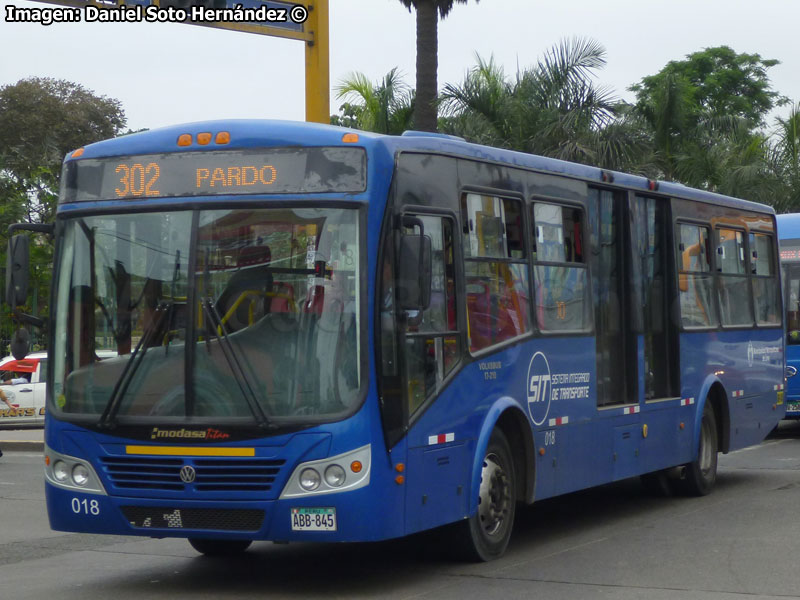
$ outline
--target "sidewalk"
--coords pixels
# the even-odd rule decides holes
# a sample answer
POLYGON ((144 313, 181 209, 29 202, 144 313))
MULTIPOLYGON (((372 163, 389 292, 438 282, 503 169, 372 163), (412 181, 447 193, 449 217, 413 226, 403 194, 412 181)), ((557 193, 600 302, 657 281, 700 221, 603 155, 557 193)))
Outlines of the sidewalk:
POLYGON ((43 428, 34 429, 0 430, 0 449, 4 452, 24 451, 31 452, 41 452, 44 446, 43 437, 43 428))

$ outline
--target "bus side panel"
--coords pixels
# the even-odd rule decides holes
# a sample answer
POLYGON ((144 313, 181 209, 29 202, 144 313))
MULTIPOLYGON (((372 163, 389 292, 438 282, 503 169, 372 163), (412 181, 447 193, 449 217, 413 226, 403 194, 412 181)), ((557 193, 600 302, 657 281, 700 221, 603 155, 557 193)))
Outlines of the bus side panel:
POLYGON ((696 412, 691 428, 695 435, 692 446, 694 453, 699 437, 700 415, 706 397, 698 397, 705 391, 704 384, 709 377, 716 377, 723 387, 730 417, 729 429, 730 439, 729 451, 756 444, 763 440, 783 416, 783 405, 778 405, 778 391, 783 382, 783 354, 781 329, 711 331, 704 333, 685 333, 681 335, 682 398, 690 402, 696 412))
MULTIPOLYGON (((787 379, 786 392, 786 418, 796 419, 800 417, 800 376, 795 375, 787 379)), ((795 343, 786 345, 786 361, 787 367, 793 367, 800 373, 800 345, 795 343)))
MULTIPOLYGON (((613 475, 611 454, 598 453, 599 427, 609 428, 594 422, 596 416, 594 343, 592 339, 571 337, 529 340, 480 358, 466 365, 437 397, 422 407, 423 412, 409 432, 409 468, 407 472, 407 532, 411 532, 461 519, 476 509, 481 465, 489 436, 498 417, 495 407, 499 405, 521 411, 528 416, 528 426, 532 427, 536 454, 536 465, 526 465, 528 475, 536 477, 535 496, 541 498, 610 481, 613 475)), ((630 424, 635 415, 624 421, 630 424)), ((523 482, 519 473, 518 486, 523 482)))

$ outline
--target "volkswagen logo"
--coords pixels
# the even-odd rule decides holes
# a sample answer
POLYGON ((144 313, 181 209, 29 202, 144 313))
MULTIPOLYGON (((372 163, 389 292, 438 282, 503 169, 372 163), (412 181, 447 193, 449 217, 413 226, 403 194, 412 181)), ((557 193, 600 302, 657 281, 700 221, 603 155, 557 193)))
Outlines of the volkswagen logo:
POLYGON ((190 483, 194 481, 196 477, 196 473, 195 468, 189 465, 186 465, 181 468, 180 473, 180 479, 185 483, 190 483))

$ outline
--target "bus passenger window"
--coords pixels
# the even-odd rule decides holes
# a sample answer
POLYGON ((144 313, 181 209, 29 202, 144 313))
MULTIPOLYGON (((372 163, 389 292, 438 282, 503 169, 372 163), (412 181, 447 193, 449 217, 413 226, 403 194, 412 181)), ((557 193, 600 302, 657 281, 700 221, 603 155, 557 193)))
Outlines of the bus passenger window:
POLYGON ((730 229, 718 229, 717 259, 717 270, 719 274, 719 282, 718 293, 722 324, 729 326, 752 325, 753 319, 750 308, 747 271, 746 266, 744 232, 730 229))
POLYGON ((462 196, 462 215, 464 226, 464 247, 469 349, 474 352, 519 336, 530 331, 529 312, 529 274, 525 257, 521 202, 514 200, 470 193, 462 196))
POLYGON ((773 239, 770 235, 758 233, 749 234, 751 266, 751 274, 753 285, 754 304, 756 321, 759 325, 776 325, 780 324, 778 293, 779 288, 774 267, 774 260, 773 239))
POLYGON ((533 243, 535 306, 537 325, 543 331, 584 331, 590 327, 590 314, 587 271, 583 251, 583 240, 580 210, 573 208, 548 203, 536 202, 533 206, 533 243))
POLYGON ((679 224, 678 231, 677 261, 679 274, 678 284, 681 316, 681 322, 684 327, 707 327, 716 326, 718 322, 716 310, 716 304, 713 300, 713 280, 711 269, 710 235, 707 227, 687 224, 679 224))
MULTIPOLYGON (((414 215, 423 223, 424 233, 431 241, 431 293, 429 306, 419 314, 405 314, 401 320, 405 324, 404 359, 407 389, 408 415, 413 415, 425 401, 440 389, 444 379, 453 369, 460 358, 461 353, 456 314, 454 249, 454 228, 452 220, 443 217, 427 215, 414 215)), ((406 233, 415 233, 410 229, 406 233)))

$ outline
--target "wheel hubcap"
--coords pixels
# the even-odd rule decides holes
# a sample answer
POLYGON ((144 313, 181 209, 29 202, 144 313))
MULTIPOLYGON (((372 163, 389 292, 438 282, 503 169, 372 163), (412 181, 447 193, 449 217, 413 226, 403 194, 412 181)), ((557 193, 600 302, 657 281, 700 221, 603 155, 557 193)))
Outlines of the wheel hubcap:
POLYGON ((509 489, 508 477, 496 455, 490 454, 485 459, 483 464, 479 498, 478 514, 482 528, 487 536, 494 536, 501 530, 506 522, 511 501, 509 489))

